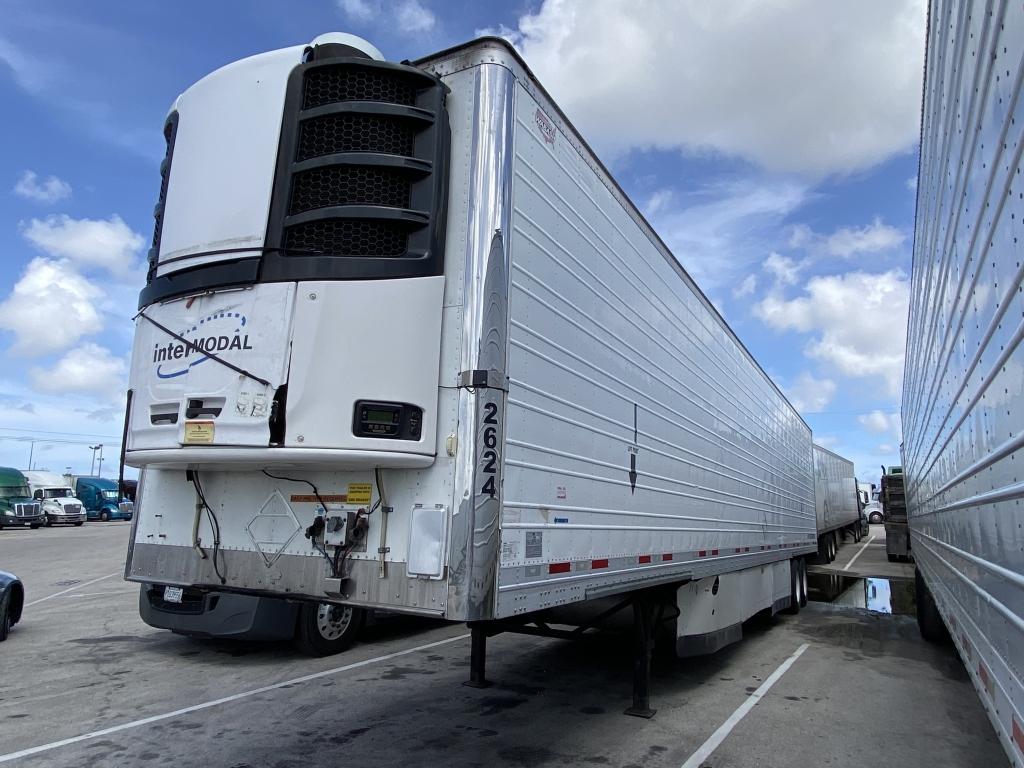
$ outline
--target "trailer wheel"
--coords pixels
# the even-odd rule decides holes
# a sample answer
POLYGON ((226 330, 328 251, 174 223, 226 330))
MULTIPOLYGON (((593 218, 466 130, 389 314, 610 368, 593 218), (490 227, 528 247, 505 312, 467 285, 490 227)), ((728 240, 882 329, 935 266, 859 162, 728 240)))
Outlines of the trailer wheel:
POLYGON ((801 581, 799 559, 795 558, 790 560, 790 580, 791 584, 790 597, 790 604, 783 612, 792 615, 798 614, 801 606, 801 581))
POLYGON ((304 654, 318 657, 332 655, 347 649, 354 641, 365 621, 365 610, 357 607, 305 602, 299 612, 295 642, 296 647, 304 654))
POLYGON ((828 563, 833 562, 836 558, 838 549, 836 532, 834 531, 827 535, 828 563))
POLYGON ((920 570, 915 568, 915 594, 918 624, 921 635, 926 640, 933 643, 945 642, 948 638, 948 631, 939 612, 933 596, 922 576, 920 570))
POLYGON ((808 586, 807 561, 804 557, 799 559, 800 569, 800 607, 806 607, 808 600, 808 586))

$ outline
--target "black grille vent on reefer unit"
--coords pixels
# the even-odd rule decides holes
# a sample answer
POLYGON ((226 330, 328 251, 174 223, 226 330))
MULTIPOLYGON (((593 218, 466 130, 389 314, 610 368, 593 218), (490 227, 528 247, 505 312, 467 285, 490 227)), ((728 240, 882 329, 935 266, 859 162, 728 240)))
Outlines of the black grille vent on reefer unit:
POLYGON ((158 201, 154 209, 154 228, 151 246, 148 253, 148 268, 147 283, 151 282, 156 272, 163 224, 164 210, 166 202, 172 158, 178 122, 177 112, 172 112, 164 125, 164 136, 166 144, 165 156, 160 166, 161 182, 158 201))
POLYGON ((288 84, 277 167, 260 280, 361 279, 428 276, 442 273, 449 137, 445 100, 446 88, 436 77, 410 66, 377 61, 327 46, 312 49, 307 61, 293 70, 288 84))

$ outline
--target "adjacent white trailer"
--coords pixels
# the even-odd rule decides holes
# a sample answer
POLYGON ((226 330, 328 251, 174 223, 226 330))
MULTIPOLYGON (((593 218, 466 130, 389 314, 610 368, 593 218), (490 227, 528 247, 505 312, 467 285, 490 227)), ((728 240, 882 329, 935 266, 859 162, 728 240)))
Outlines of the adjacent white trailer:
POLYGON ((912 548, 917 565, 918 615, 923 634, 931 638, 950 633, 1014 767, 1024 765, 1024 610, 1024 478, 1019 467, 1024 446, 1024 354, 1019 346, 1024 336, 1024 260, 1022 256, 1024 209, 1021 156, 1024 145, 1024 104, 1021 100, 1024 71, 1024 8, 1020 4, 940 1, 931 3, 923 107, 923 123, 902 417, 904 427, 903 470, 912 548))
POLYGON ((854 464, 849 460, 815 443, 813 449, 814 478, 818 554, 818 561, 824 563, 834 561, 842 537, 848 534, 856 541, 860 540, 862 534, 858 484, 855 475, 854 464))
POLYGON ((332 34, 317 41, 235 62, 199 81, 176 100, 167 123, 168 146, 149 273, 136 326, 126 462, 142 468, 127 579, 350 603, 474 622, 508 619, 662 585, 686 609, 675 623, 682 653, 688 637, 709 650, 738 635, 739 623, 757 611, 798 605, 805 595, 803 556, 816 550, 811 432, 504 40, 482 39, 408 65, 385 62, 364 40, 332 34))

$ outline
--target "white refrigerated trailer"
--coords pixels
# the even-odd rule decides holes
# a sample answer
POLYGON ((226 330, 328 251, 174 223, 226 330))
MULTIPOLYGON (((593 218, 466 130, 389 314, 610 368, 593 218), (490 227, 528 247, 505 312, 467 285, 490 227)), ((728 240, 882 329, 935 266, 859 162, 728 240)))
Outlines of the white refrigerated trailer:
POLYGON ((614 596, 658 594, 683 610, 671 623, 680 653, 710 650, 738 636, 741 622, 758 611, 797 608, 806 595, 803 556, 816 551, 811 432, 505 41, 485 38, 407 65, 385 62, 365 40, 337 34, 229 64, 198 82, 177 98, 166 124, 167 152, 147 284, 141 294, 133 354, 126 462, 143 469, 126 578, 130 580, 347 603, 469 621, 474 628, 474 677, 488 632, 522 625, 557 609, 614 596))
POLYGON ((853 462, 819 445, 813 444, 814 481, 818 550, 817 559, 820 564, 834 561, 841 539, 848 534, 856 542, 862 537, 861 510, 858 487, 853 462))
POLYGON ((1024 475, 1019 471, 1024 449, 1024 353, 1019 346, 1024 336, 1024 238, 1024 204, 1021 161, 1024 120, 1021 83, 1024 76, 1024 8, 1019 3, 943 2, 931 3, 923 103, 923 121, 903 403, 903 470, 910 538, 917 567, 918 618, 926 638, 951 635, 1013 766, 1024 766, 1024 610, 1024 475))

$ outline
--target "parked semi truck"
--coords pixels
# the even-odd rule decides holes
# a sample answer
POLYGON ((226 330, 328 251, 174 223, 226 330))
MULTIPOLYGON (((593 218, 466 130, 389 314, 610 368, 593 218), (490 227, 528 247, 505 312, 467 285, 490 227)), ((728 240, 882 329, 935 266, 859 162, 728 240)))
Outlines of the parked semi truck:
POLYGON ((33 499, 26 478, 16 468, 0 467, 0 529, 6 526, 10 527, 27 526, 33 529, 40 527, 45 521, 40 502, 33 499))
POLYGON ((855 542, 861 539, 863 531, 860 499, 853 463, 818 444, 813 444, 813 454, 817 541, 817 562, 828 563, 834 560, 843 537, 848 534, 855 542))
POLYGON ((508 44, 489 37, 405 65, 386 61, 371 44, 349 35, 335 35, 235 62, 198 81, 175 101, 166 123, 167 148, 146 285, 140 296, 131 373, 125 461, 142 469, 126 577, 133 581, 344 603, 468 621, 473 631, 471 678, 482 684, 485 637, 504 629, 540 632, 554 620, 590 621, 584 614, 633 605, 635 631, 650 636, 655 605, 666 605, 677 653, 707 652, 740 636, 742 622, 759 611, 797 610, 806 597, 804 557, 818 551, 811 432, 508 44))
POLYGON ((80 527, 87 519, 86 511, 68 481, 61 475, 53 472, 36 470, 29 470, 21 472, 27 481, 33 499, 39 502, 47 526, 58 524, 72 524, 80 527))
POLYGON ((925 637, 951 636, 1013 766, 1024 766, 1024 516, 1021 505, 1024 489, 1020 467, 1024 445, 1024 392, 1022 388, 1024 316, 1021 158, 1024 105, 1021 100, 1024 9, 1019 3, 941 2, 930 4, 919 175, 902 414, 904 479, 911 544, 916 563, 918 619, 925 637))
POLYGON ((75 494, 85 508, 88 520, 96 520, 104 522, 112 520, 131 520, 133 516, 134 504, 119 493, 117 481, 102 477, 88 476, 65 475, 65 480, 74 487, 75 494))

